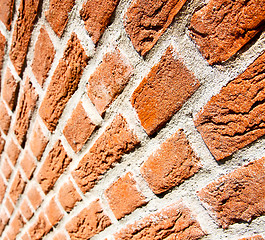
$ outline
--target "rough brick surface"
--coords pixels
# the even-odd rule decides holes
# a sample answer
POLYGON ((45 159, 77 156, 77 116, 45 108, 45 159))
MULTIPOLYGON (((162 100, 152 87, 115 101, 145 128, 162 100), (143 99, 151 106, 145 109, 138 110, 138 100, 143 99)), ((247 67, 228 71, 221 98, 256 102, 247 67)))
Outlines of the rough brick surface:
POLYGON ((76 202, 81 200, 82 199, 78 192, 76 190, 72 182, 70 181, 68 182, 63 184, 59 191, 59 193, 58 198, 60 203, 65 210, 66 211, 68 212, 72 210, 76 203, 76 202))
POLYGON ((50 24, 55 33, 60 37, 61 37, 68 22, 68 15, 71 11, 73 7, 75 4, 75 0, 51 0, 49 3, 49 10, 45 12, 45 15, 47 20, 50 24))
MULTIPOLYGON (((5 51, 6 40, 4 36, 3 36, 1 32, 0 33, 0 71, 2 70, 4 57, 5 51)), ((1 76, 0 79, 1 81, 1 76)))
POLYGON ((194 122, 196 127, 201 134, 204 141, 216 160, 220 160, 228 156, 249 144, 265 134, 264 121, 265 101, 265 77, 264 73, 265 69, 265 54, 263 54, 252 64, 248 67, 246 71, 230 82, 215 96, 208 102, 195 118, 194 122))
POLYGON ((27 131, 29 127, 31 118, 36 105, 36 102, 38 98, 38 96, 32 84, 29 80, 29 78, 27 78, 24 87, 23 92, 21 93, 18 105, 18 109, 16 115, 16 119, 15 124, 13 129, 19 144, 23 147, 26 140, 26 137, 27 131))
MULTIPOLYGON (((56 224, 62 219, 63 215, 63 214, 59 208, 56 202, 54 196, 50 201, 47 207, 46 206, 46 210, 45 212, 49 220, 53 227, 56 224)), ((66 196, 65 196, 66 198, 68 197, 66 196)))
POLYGON ((86 66, 88 61, 88 57, 85 53, 83 48, 75 33, 73 33, 70 39, 64 52, 64 57, 60 60, 58 65, 53 75, 45 96, 40 108, 39 113, 49 130, 52 131, 55 129, 59 119, 68 101, 77 89, 83 70, 86 66))
POLYGON ((115 240, 128 239, 151 239, 155 240, 162 239, 186 239, 195 240, 200 238, 205 235, 201 228, 199 224, 194 218, 191 214, 189 209, 182 204, 176 203, 165 208, 160 211, 134 223, 121 230, 120 232, 115 234, 115 240))
POLYGON ((53 44, 48 34, 44 28, 40 28, 40 35, 39 33, 38 39, 35 45, 34 56, 32 64, 32 70, 38 82, 42 87, 47 77, 53 61, 54 60, 55 50, 53 46, 53 44))
POLYGON ((11 139, 7 146, 6 152, 9 158, 9 159, 13 165, 14 167, 16 163, 21 151, 20 150, 18 146, 14 141, 15 140, 11 139))
POLYGON ((95 130, 96 126, 89 117, 87 113, 82 105, 82 102, 79 102, 77 106, 73 112, 71 118, 68 120, 66 125, 63 131, 64 135, 74 151, 79 152, 87 141, 93 132, 95 130))
POLYGON ((39 6, 40 0, 21 0, 19 8, 18 18, 17 18, 13 33, 11 47, 9 55, 12 62, 18 74, 21 75, 23 70, 30 41, 32 32, 33 30, 34 24, 37 18, 37 14, 39 6))
POLYGON ((1 8, 0 15, 0 19, 5 25, 8 31, 9 30, 10 32, 11 28, 12 17, 14 2, 14 0, 0 0, 0 10, 1 8))
POLYGON ((4 180, 0 174, 0 204, 2 202, 5 195, 6 189, 6 183, 5 185, 4 180))
POLYGON ((21 175, 20 171, 17 171, 16 175, 12 183, 9 193, 9 195, 14 204, 15 205, 18 199, 23 192, 26 184, 21 175))
POLYGON ((264 240, 264 238, 260 235, 255 235, 255 236, 238 239, 241 240, 264 240))
POLYGON ((71 161, 71 158, 67 156, 67 154, 64 149, 63 145, 62 145, 60 140, 55 143, 55 144, 47 157, 40 170, 37 176, 37 180, 40 184, 42 188, 43 191, 47 194, 52 188, 57 180, 61 175, 67 167, 71 161))
POLYGON ((124 154, 134 149, 139 142, 137 137, 128 127, 126 120, 119 114, 113 121, 110 125, 94 144, 89 151, 83 158, 78 165, 78 166, 72 173, 75 180, 79 187, 84 193, 90 190, 98 181, 107 170, 111 168, 114 163, 119 161, 124 154))
POLYGON ((111 222, 108 216, 104 213, 100 204, 98 200, 97 200, 93 202, 92 202, 88 207, 84 209, 75 217, 70 220, 66 225, 66 229, 68 232, 72 240, 82 239, 83 240, 88 239, 95 235, 103 230, 111 224, 111 222))
POLYGON ((190 146, 188 141, 183 131, 184 130, 179 130, 162 144, 159 149, 150 156, 141 168, 141 172, 144 178, 147 182, 155 194, 159 194, 164 192, 181 183, 186 179, 194 175, 200 169, 199 158, 195 154, 190 146))
POLYGON ((16 107, 18 92, 19 88, 19 84, 18 83, 13 76, 9 68, 8 67, 5 76, 3 85, 3 89, 2 94, 3 98, 11 110, 14 111, 15 107, 16 107))
POLYGON ((9 220, 9 218, 7 214, 3 209, 3 207, 0 212, 0 237, 7 224, 9 220))
POLYGON ((254 0, 246 1, 242 0, 238 1, 214 0, 210 0, 208 4, 193 15, 190 25, 190 35, 195 41, 197 43, 202 54, 208 61, 211 64, 219 63, 225 61, 231 57, 257 34, 264 29, 265 11, 265 5, 263 1, 258 1, 254 0))
POLYGON ((144 55, 153 47, 160 37, 166 30, 173 21, 175 16, 183 6, 186 0, 171 0, 167 1, 161 0, 154 1, 148 0, 149 1, 134 0, 128 9, 125 18, 125 28, 131 39, 133 45, 136 50, 142 55, 144 55))
POLYGON ((42 197, 40 193, 35 186, 32 186, 27 193, 28 198, 32 205, 35 210, 39 207, 42 202, 42 197))
POLYGON ((149 73, 135 90, 131 98, 131 102, 137 113, 141 123, 148 135, 151 135, 161 129, 182 106, 192 94, 196 91, 200 84, 193 74, 193 73, 188 70, 181 60, 177 58, 176 54, 172 46, 170 46, 162 57, 159 63, 154 66, 149 73))
POLYGON ((20 231, 20 229, 24 226, 25 222, 21 214, 19 213, 17 213, 10 225, 10 227, 8 233, 9 240, 15 240, 17 235, 20 231))
POLYGON ((5 203, 4 204, 6 207, 10 215, 12 215, 12 214, 14 210, 14 209, 13 205, 11 201, 7 196, 5 199, 5 203))
POLYGON ((105 54, 101 63, 96 70, 89 79, 88 91, 88 95, 91 100, 97 109, 100 115, 102 116, 111 103, 115 100, 117 96, 121 93, 128 82, 132 71, 132 67, 126 58, 122 55, 117 48, 115 51, 105 54))
POLYGON ((4 157, 3 159, 2 157, 1 164, 1 170, 3 174, 7 181, 9 180, 12 172, 12 168, 9 163, 6 157, 4 157))
POLYGON ((250 221, 254 218, 265 214, 265 208, 264 204, 265 198, 265 177, 264 173, 265 169, 265 158, 254 161, 228 174, 209 184, 197 193, 200 199, 212 213, 217 222, 224 228, 225 228, 234 223, 242 221, 250 221))
POLYGON ((80 15, 83 20, 85 24, 85 27, 91 37, 92 41, 96 44, 99 40, 101 36, 104 32, 108 25, 109 25, 111 17, 117 6, 119 2, 119 0, 111 0, 107 1, 101 0, 87 0, 83 5, 83 6, 80 12, 80 15))
POLYGON ((3 101, 1 101, 0 104, 0 129, 2 129, 2 131, 6 134, 8 133, 11 121, 11 116, 10 116, 6 107, 3 101))
POLYGON ((3 152, 5 145, 5 140, 2 136, 1 131, 0 134, 0 157, 2 152, 3 152))
POLYGON ((67 238, 64 233, 57 233, 53 238, 53 240, 67 240, 67 238))
POLYGON ((22 159, 20 163, 21 166, 28 179, 32 179, 31 178, 36 167, 36 164, 33 158, 29 153, 29 152, 26 151, 23 158, 22 159))
POLYGON ((138 190, 136 182, 133 177, 131 173, 127 173, 125 176, 120 178, 109 187, 105 192, 105 194, 108 200, 110 206, 116 218, 119 219, 132 212, 138 207, 145 205, 147 203, 146 199, 140 191, 138 190))
POLYGON ((28 234, 26 233, 20 238, 23 240, 31 240, 28 234))
POLYGON ((27 200, 25 199, 24 199, 20 207, 20 210, 23 216, 28 220, 30 220, 33 215, 33 212, 30 207, 27 200))

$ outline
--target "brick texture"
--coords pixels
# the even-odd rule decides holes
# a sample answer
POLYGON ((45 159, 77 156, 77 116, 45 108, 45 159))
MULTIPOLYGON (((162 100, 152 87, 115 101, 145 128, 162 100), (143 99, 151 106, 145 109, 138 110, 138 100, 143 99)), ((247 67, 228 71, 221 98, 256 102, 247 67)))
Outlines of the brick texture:
POLYGON ((119 114, 113 121, 110 125, 94 144, 87 154, 83 158, 79 163, 77 168, 72 172, 74 178, 79 187, 84 193, 90 190, 95 185, 105 172, 113 166, 113 164, 119 161, 125 153, 132 151, 139 142, 136 135, 129 129, 126 120, 119 114))
POLYGON ((33 215, 34 214, 29 205, 28 201, 25 199, 24 199, 20 207, 20 210, 23 216, 28 220, 30 220, 33 215))
MULTIPOLYGON (((0 31, 0 71, 2 71, 3 64, 5 52, 6 39, 5 38, 0 31)), ((1 76, 0 79, 1 81, 1 76)))
POLYGON ((6 183, 5 185, 4 180, 0 174, 0 204, 2 202, 5 195, 6 189, 6 183))
POLYGON ((23 158, 22 159, 20 163, 21 166, 28 179, 32 179, 31 178, 36 167, 36 164, 33 158, 29 153, 29 152, 26 151, 23 158))
POLYGON ((81 44, 76 35, 73 33, 69 41, 68 41, 66 49, 65 49, 63 58, 60 60, 58 65, 53 75, 45 96, 40 108, 39 113, 47 127, 50 131, 54 131, 66 104, 76 90, 78 86, 83 70, 87 66, 88 58, 81 44))
POLYGON ((172 46, 170 46, 162 57, 159 63, 154 66, 149 73, 135 90, 131 98, 131 102, 137 113, 141 123, 148 135, 152 135, 162 128, 192 95, 196 91, 200 84, 193 74, 193 73, 188 70, 181 60, 177 58, 176 54, 172 46))
POLYGON ((69 234, 71 239, 75 240, 76 239, 88 239, 95 235, 103 230, 111 224, 111 222, 109 218, 104 212, 101 207, 99 200, 95 200, 97 201, 92 202, 88 207, 84 209, 75 217, 70 220, 66 225, 66 230, 67 230, 69 234))
POLYGON ((1 0, 0 3, 0 10, 1 8, 0 15, 0 19, 5 25, 8 31, 9 30, 10 32, 11 28, 12 17, 14 2, 14 0, 1 0))
POLYGON ((5 199, 5 203, 3 204, 7 207, 6 208, 10 215, 12 215, 12 214, 14 210, 14 209, 13 205, 11 201, 7 196, 5 199))
MULTIPOLYGON (((56 202, 54 196, 50 201, 47 207, 46 208, 45 212, 49 220, 53 227, 56 224, 62 219, 63 215, 63 214, 59 208, 56 202)), ((66 195, 65 197, 67 197, 66 195)))
POLYGON ((85 27, 91 37, 92 41, 96 44, 99 40, 101 36, 102 35, 109 24, 111 19, 111 17, 117 6, 119 2, 119 0, 111 0, 107 1, 101 0, 87 0, 83 5, 83 6, 80 12, 80 15, 83 20, 85 24, 85 27))
POLYGON ((20 171, 17 171, 17 172, 11 186, 9 193, 9 195, 14 204, 16 204, 21 194, 23 193, 26 183, 23 179, 21 175, 20 171))
POLYGON ((8 160, 5 156, 3 159, 2 157, 1 164, 1 170, 3 174, 7 181, 9 180, 12 173, 12 168, 8 161, 8 160))
POLYGON ((263 54, 252 64, 248 67, 246 71, 230 82, 220 91, 220 93, 213 97, 211 99, 197 115, 194 120, 195 126, 201 134, 205 143, 216 160, 221 160, 254 141, 265 134, 264 124, 265 94, 265 80, 264 76, 265 64, 265 54, 263 54))
POLYGON ((175 15, 177 14, 187 0, 171 0, 167 1, 159 0, 155 1, 147 0, 149 1, 134 0, 128 9, 125 18, 125 28, 131 39, 133 45, 136 50, 142 55, 144 55, 153 47, 160 37, 166 30, 170 25, 174 19, 175 15))
POLYGON ((12 62, 18 74, 21 75, 23 70, 30 41, 35 21, 37 20, 37 14, 39 6, 40 0, 21 0, 20 5, 18 11, 18 18, 17 18, 13 33, 11 47, 9 55, 12 62))
POLYGON ((67 238, 65 234, 63 233, 57 233, 53 238, 53 240, 67 240, 67 238))
POLYGON ((67 154, 64 149, 63 145, 62 145, 60 140, 55 143, 55 144, 47 157, 44 162, 37 176, 37 180, 40 184, 42 188, 43 192, 47 194, 53 187, 57 180, 61 175, 67 167, 71 161, 71 159, 67 154))
POLYGON ((3 152, 5 145, 5 140, 2 136, 2 134, 0 131, 0 157, 2 152, 3 152))
POLYGON ((105 54, 103 58, 102 62, 95 71, 90 77, 89 80, 88 91, 88 95, 91 100, 97 109, 100 115, 102 116, 110 105, 123 90, 128 82, 132 71, 132 67, 126 58, 122 55, 117 48, 115 51, 105 54))
POLYGON ((265 158, 263 158, 252 162, 247 165, 243 166, 211 183, 201 190, 198 193, 199 198, 206 204, 216 220, 223 228, 227 228, 230 225, 242 221, 250 221, 254 218, 265 214, 264 202, 265 198, 265 178, 264 174, 265 166, 265 158))
POLYGON ((108 200, 108 202, 116 218, 119 219, 132 212, 137 208, 142 206, 146 204, 147 202, 145 198, 142 193, 138 190, 138 187, 132 175, 132 173, 127 173, 125 176, 120 178, 109 187, 105 192, 105 194, 108 200))
POLYGON ((27 193, 28 198, 32 205, 35 210, 39 207, 42 202, 42 197, 40 193, 35 186, 32 186, 27 193))
POLYGON ((264 238, 260 235, 255 235, 255 236, 238 239, 241 240, 264 240, 264 238))
POLYGON ((191 239, 193 240, 198 239, 205 235, 198 222, 194 218, 191 214, 190 210, 182 204, 176 203, 165 208, 160 211, 134 223, 121 230, 121 231, 115 234, 115 240, 130 239, 151 239, 155 240, 160 239, 191 239))
POLYGON ((17 213, 14 218, 10 225, 10 227, 8 233, 9 240, 14 240, 18 238, 16 238, 17 234, 21 231, 19 230, 24 226, 25 222, 21 214, 19 213, 17 213))
POLYGON ((11 139, 7 146, 6 152, 9 158, 9 159, 13 165, 14 167, 16 163, 21 151, 20 150, 18 146, 14 141, 15 140, 11 139))
POLYGON ((42 87, 47 77, 53 61, 54 59, 55 54, 55 50, 52 42, 48 34, 44 28, 41 28, 39 34, 38 39, 35 45, 34 56, 32 64, 32 70, 38 82, 42 87))
POLYGON ((10 116, 6 107, 3 101, 1 101, 0 104, 0 129, 2 129, 2 131, 6 134, 8 133, 11 121, 11 116, 10 116))
POLYGON ((238 1, 214 0, 210 0, 206 6, 194 13, 190 23, 190 35, 198 45, 202 54, 208 61, 211 64, 219 63, 227 60, 237 52, 257 34, 264 29, 265 11, 265 7, 264 2, 255 0, 245 1, 242 0, 238 1))
POLYGON ((9 218, 7 214, 3 209, 3 207, 0 212, 0 237, 5 228, 9 220, 9 218))

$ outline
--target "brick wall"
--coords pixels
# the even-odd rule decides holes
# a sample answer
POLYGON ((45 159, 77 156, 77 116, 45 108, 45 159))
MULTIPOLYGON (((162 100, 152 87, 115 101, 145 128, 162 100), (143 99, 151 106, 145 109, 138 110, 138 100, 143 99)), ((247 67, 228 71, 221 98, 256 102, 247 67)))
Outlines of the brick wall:
POLYGON ((265 238, 265 101, 265 0, 234 1, 230 0, 169 0, 165 1, 119 0, 0 0, 0 90, 0 238, 4 240, 21 239, 91 239, 186 239, 223 240, 255 239, 260 240, 265 238))

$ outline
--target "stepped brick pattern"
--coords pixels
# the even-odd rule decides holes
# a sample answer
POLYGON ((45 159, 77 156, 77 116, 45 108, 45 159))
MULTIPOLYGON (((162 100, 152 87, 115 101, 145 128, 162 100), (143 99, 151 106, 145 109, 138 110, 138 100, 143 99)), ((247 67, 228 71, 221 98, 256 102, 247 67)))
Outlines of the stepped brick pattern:
POLYGON ((126 240, 130 239, 153 240, 171 239, 184 240, 265 240, 265 30, 265 0, 145 0, 18 0, 0 0, 0 239, 7 240, 126 240))

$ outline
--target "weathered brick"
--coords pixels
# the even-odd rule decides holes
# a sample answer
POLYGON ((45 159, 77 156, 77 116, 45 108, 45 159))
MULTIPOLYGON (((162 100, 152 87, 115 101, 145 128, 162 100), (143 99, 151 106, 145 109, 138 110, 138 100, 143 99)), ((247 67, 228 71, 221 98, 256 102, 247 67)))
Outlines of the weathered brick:
POLYGON ((265 7, 264 2, 253 0, 247 1, 241 0, 237 1, 215 0, 210 0, 209 3, 198 11, 194 13, 189 27, 190 31, 190 35, 197 44, 202 54, 207 60, 211 64, 219 63, 227 60, 237 52, 260 32, 264 29, 265 11, 265 7))
POLYGON ((79 163, 76 169, 72 173, 75 180, 79 187, 84 193, 90 190, 95 185, 105 172, 113 166, 113 164, 119 161, 125 153, 132 151, 139 142, 137 137, 129 127, 125 119, 119 114, 113 121, 110 125, 105 131, 98 139, 79 163))
POLYGON ((195 174, 200 168, 199 159, 191 148, 183 130, 179 130, 169 138, 160 146, 158 150, 151 155, 143 165, 141 168, 141 172, 144 178, 147 182, 152 190, 156 194, 160 194, 180 184, 187 179, 195 174))
POLYGON ((20 207, 20 210, 23 216, 28 220, 30 220, 33 215, 33 212, 30 207, 27 200, 25 199, 24 199, 20 207))
POLYGON ((39 207, 42 202, 42 197, 40 193, 35 186, 32 186, 27 193, 28 198, 31 203, 31 204, 35 210, 39 207))
POLYGON ((256 235, 254 236, 249 237, 238 239, 241 240, 264 240, 264 238, 260 235, 256 235))
POLYGON ((38 39, 35 45, 33 62, 32 63, 32 70, 38 82, 42 87, 47 77, 53 61, 54 59, 55 54, 55 50, 52 42, 48 34, 44 28, 40 28, 40 35, 39 33, 38 39))
POLYGON ((175 15, 177 14, 187 0, 171 0, 167 1, 161 0, 154 1, 148 0, 149 1, 134 0, 129 7, 125 16, 125 27, 126 31, 129 35, 133 45, 136 50, 142 55, 144 55, 153 47, 160 37, 166 30, 170 25, 174 19, 175 15))
POLYGON ((12 62, 18 74, 21 75, 23 70, 30 41, 35 21, 37 20, 37 16, 40 0, 21 0, 20 5, 18 11, 18 15, 14 29, 13 33, 11 46, 9 55, 12 62))
POLYGON ((6 212, 7 211, 4 211, 3 207, 0 212, 0 235, 1 237, 2 233, 7 225, 9 220, 9 218, 6 212))
POLYGON ((163 127, 191 96, 198 88, 200 84, 193 74, 193 73, 189 71, 183 63, 177 56, 172 46, 169 46, 159 63, 154 66, 149 73, 135 90, 131 98, 131 102, 137 113, 141 123, 148 135, 152 135, 163 127))
POLYGON ((86 66, 89 59, 88 58, 82 46, 75 33, 73 33, 70 39, 64 52, 64 57, 60 60, 58 65, 53 75, 45 96, 40 108, 39 113, 47 127, 50 131, 54 131, 61 115, 68 101, 77 89, 83 70, 86 66))
POLYGON ((107 1, 101 0, 87 0, 83 5, 83 6, 80 12, 80 15, 83 20, 85 24, 85 27, 91 37, 92 40, 96 45, 102 35, 109 24, 111 19, 111 17, 117 6, 119 2, 119 0, 111 0, 107 1))
POLYGON ((7 158, 5 156, 3 159, 2 157, 1 164, 1 170, 7 181, 9 180, 12 173, 12 168, 9 163, 7 158))
POLYGON ((45 15, 47 20, 50 24, 55 33, 60 37, 61 37, 68 22, 68 15, 71 11, 73 7, 75 4, 75 0, 51 0, 49 4, 49 10, 45 12, 45 15))
POLYGON ((10 224, 9 231, 8 229, 8 234, 9 240, 13 240, 17 239, 16 237, 20 231, 20 229, 24 226, 25 222, 21 214, 19 213, 17 213, 13 220, 10 224))
POLYGON ((18 170, 14 179, 11 186, 9 193, 9 195, 11 199, 14 204, 15 205, 20 196, 23 192, 26 184, 21 175, 20 171, 18 170))
POLYGON ((73 112, 71 118, 68 120, 66 125, 63 131, 63 133, 67 140, 70 145, 75 152, 79 152, 87 141, 93 132, 95 130, 96 126, 89 117, 87 113, 82 105, 82 102, 79 102, 79 103, 73 112))
POLYGON ((21 166, 28 179, 32 179, 31 178, 36 167, 36 164, 33 158, 29 153, 29 152, 26 151, 23 158, 22 159, 20 163, 21 166))
POLYGON ((65 234, 63 233, 57 233, 53 238, 53 240, 67 240, 67 238, 65 234))
POLYGON ((10 32, 11 28, 11 25, 13 12, 14 0, 0 0, 0 10, 1 8, 0 15, 0 19, 5 25, 8 31, 9 30, 10 32))
POLYGON ((72 210, 76 203, 76 202, 81 200, 82 199, 78 192, 77 193, 76 189, 71 181, 68 182, 63 184, 59 191, 58 200, 59 198, 60 203, 65 210, 66 211, 68 212, 72 210))
POLYGON ((8 209, 8 211, 11 216, 14 210, 14 207, 12 202, 11 201, 7 196, 5 199, 5 201, 4 206, 5 204, 7 211, 8 209))
POLYGON ((114 214, 117 219, 120 219, 126 215, 129 214, 135 210, 135 209, 144 205, 147 203, 146 199, 142 193, 138 190, 138 187, 132 175, 132 173, 127 173, 125 176, 120 178, 116 181, 107 189, 106 188, 105 194, 108 200, 108 202, 114 214))
POLYGON ((40 240, 44 236, 51 230, 52 226, 49 222, 47 218, 45 217, 43 212, 41 212, 38 217, 37 221, 30 227, 29 232, 28 232, 31 239, 32 240, 40 240))
POLYGON ((4 80, 2 94, 3 98, 11 110, 14 111, 16 106, 18 93, 19 89, 19 83, 16 81, 9 68, 7 68, 7 69, 4 80))
MULTIPOLYGON (((53 227, 56 224, 62 219, 63 215, 63 214, 59 208, 56 202, 54 196, 50 201, 48 205, 45 210, 45 212, 49 220, 53 227)), ((66 195, 65 197, 67 197, 66 195)))
POLYGON ((71 161, 71 159, 67 154, 60 140, 55 143, 55 144, 52 150, 50 151, 37 176, 37 180, 40 184, 45 194, 47 194, 52 188, 58 179, 67 167, 71 161))
POLYGON ((133 224, 127 225, 127 227, 119 232, 115 234, 115 240, 130 239, 134 240, 137 239, 151 239, 155 240, 162 239, 190 239, 195 240, 200 238, 205 235, 199 224, 191 214, 190 210, 185 206, 181 203, 177 203, 169 206, 154 214, 149 215, 141 220, 137 221, 133 224))
POLYGON ((103 58, 102 62, 97 68, 94 73, 90 76, 89 80, 88 91, 88 95, 92 102, 95 106, 102 117, 106 110, 110 105, 123 90, 127 84, 131 75, 132 71, 132 67, 126 58, 122 55, 117 48, 115 51, 107 53, 103 58))
POLYGON ((1 128, 3 132, 7 135, 7 133, 8 133, 11 121, 11 116, 10 116, 6 107, 3 101, 1 101, 0 104, 0 130, 1 128))
POLYGON ((264 173, 265 169, 265 157, 245 165, 209 184, 204 188, 198 192, 199 199, 204 203, 216 220, 223 228, 227 228, 228 226, 237 222, 244 221, 250 222, 254 218, 265 214, 265 209, 264 205, 265 197, 265 177, 264 173))
POLYGON ((42 156, 47 144, 48 144, 48 140, 46 136, 44 134, 41 128, 41 127, 38 122, 37 122, 35 126, 34 127, 33 133, 30 139, 30 147, 33 154, 37 159, 38 160, 40 160, 42 156))
POLYGON ((88 207, 84 209, 76 216, 69 221, 66 225, 66 229, 73 240, 82 239, 88 239, 95 235, 103 230, 111 224, 111 222, 109 218, 104 212, 100 204, 99 200, 95 200, 97 201, 92 202, 88 207))
POLYGON ((29 79, 27 77, 24 87, 23 91, 20 95, 20 97, 18 105, 18 109, 16 115, 16 119, 15 124, 13 129, 19 144, 23 147, 26 140, 26 137, 27 131, 29 127, 30 121, 31 118, 36 105, 36 102, 38 98, 38 96, 35 90, 35 89, 29 79))
POLYGON ((4 180, 0 174, 0 204, 2 202, 5 195, 6 189, 6 183, 5 185, 4 180))
POLYGON ((249 66, 246 71, 230 82, 221 89, 220 93, 212 97, 210 100, 197 115, 194 120, 195 126, 201 134, 204 141, 211 152, 217 161, 223 159, 254 141, 265 134, 264 122, 265 118, 264 114, 265 108, 265 79, 264 75, 265 67, 265 53, 249 66))
POLYGON ((5 145, 5 140, 2 136, 2 134, 0 131, 0 157, 4 149, 5 145))
POLYGON ((8 144, 6 150, 6 152, 10 160, 13 165, 14 167, 16 163, 21 151, 20 150, 18 146, 14 141, 12 138, 11 139, 8 144))
POLYGON ((31 240, 27 232, 24 234, 23 235, 21 238, 23 240, 31 240))
MULTIPOLYGON (((5 38, 0 31, 0 73, 2 70, 3 64, 5 52, 6 39, 5 38)), ((0 83, 1 81, 1 75, 0 77, 0 83)))

